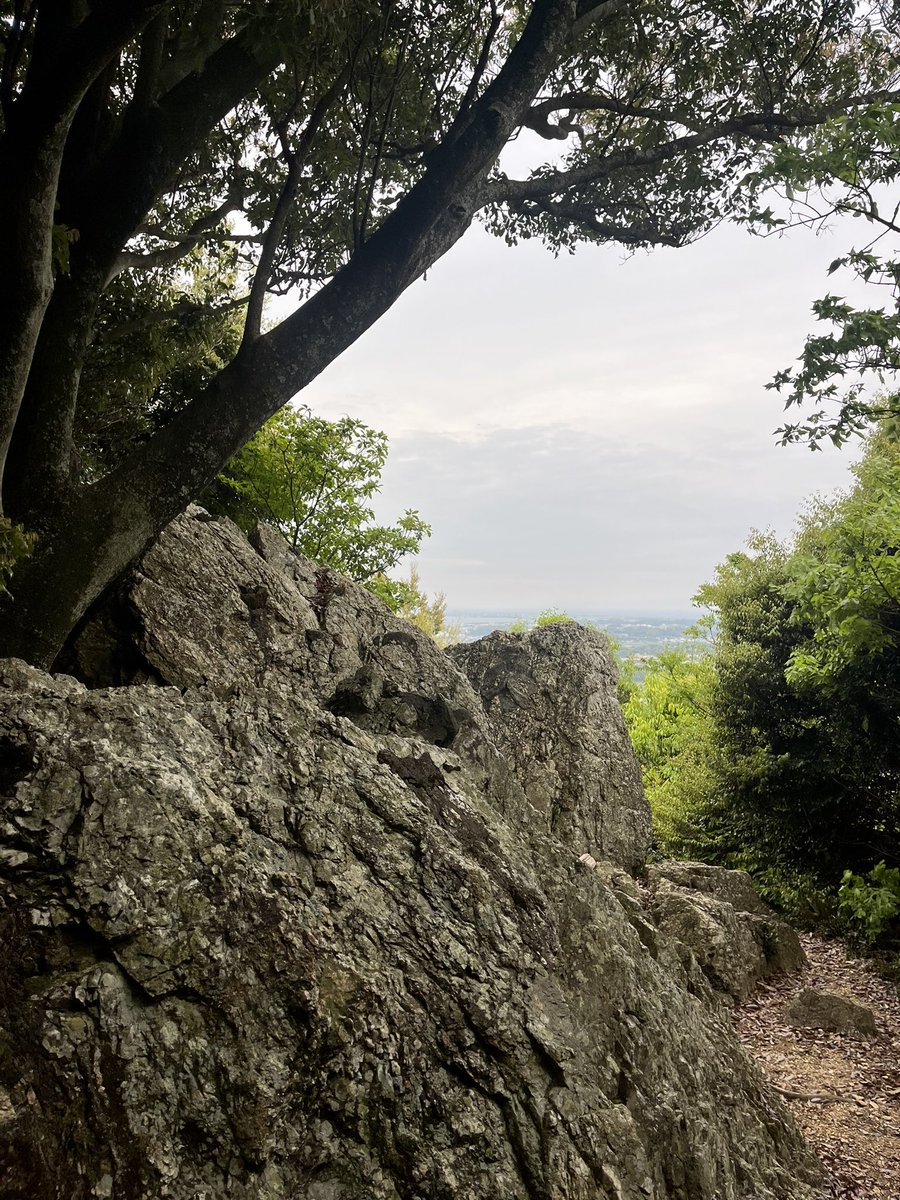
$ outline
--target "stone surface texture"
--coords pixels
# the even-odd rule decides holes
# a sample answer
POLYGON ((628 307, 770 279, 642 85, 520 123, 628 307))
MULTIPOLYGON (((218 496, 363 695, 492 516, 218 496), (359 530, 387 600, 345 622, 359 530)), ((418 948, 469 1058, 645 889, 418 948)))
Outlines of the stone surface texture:
POLYGON ((689 949, 713 987, 738 1002, 748 998, 758 980, 771 975, 795 971, 807 964, 797 932, 772 912, 758 896, 748 875, 744 872, 690 862, 664 862, 648 866, 647 879, 652 897, 651 907, 658 928, 677 943, 689 949))
MULTIPOLYGON (((0 668, 0 1196, 7 1200, 282 1200, 809 1200, 822 1194, 818 1171, 785 1111, 741 1052, 728 1016, 694 961, 659 930, 628 874, 552 834, 492 741, 491 724, 464 675, 419 632, 395 618, 364 590, 295 557, 266 529, 248 542, 236 528, 194 509, 171 525, 106 612, 86 624, 70 661, 95 687, 7 660, 0 668)), ((588 816, 574 811, 571 828, 587 828, 588 816)))
POLYGON ((834 1032, 855 1034, 866 1037, 875 1036, 878 1031, 874 1015, 871 1009, 850 998, 812 988, 804 988, 788 1009, 787 1016, 789 1023, 804 1028, 815 1028, 834 1032))
POLYGON ((617 670, 604 633, 562 621, 521 634, 497 632, 476 642, 454 646, 448 652, 477 690, 488 716, 493 742, 512 766, 530 801, 541 815, 546 830, 580 851, 632 869, 644 866, 652 838, 649 805, 616 694, 617 670))

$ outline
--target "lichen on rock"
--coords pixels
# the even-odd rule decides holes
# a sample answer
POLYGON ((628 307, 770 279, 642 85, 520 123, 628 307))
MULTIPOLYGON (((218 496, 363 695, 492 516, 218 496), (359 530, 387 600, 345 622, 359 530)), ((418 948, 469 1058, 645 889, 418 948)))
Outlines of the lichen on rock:
POLYGON ((360 588, 294 556, 266 529, 248 542, 235 527, 192 509, 166 530, 113 600, 86 622, 67 660, 82 681, 8 661, 0 666, 0 872, 0 1198, 277 1200, 810 1200, 819 1194, 819 1171, 784 1110, 743 1055, 726 1014, 699 969, 668 940, 621 868, 580 860, 584 851, 548 827, 494 740, 491 722, 466 676, 426 638, 360 588))

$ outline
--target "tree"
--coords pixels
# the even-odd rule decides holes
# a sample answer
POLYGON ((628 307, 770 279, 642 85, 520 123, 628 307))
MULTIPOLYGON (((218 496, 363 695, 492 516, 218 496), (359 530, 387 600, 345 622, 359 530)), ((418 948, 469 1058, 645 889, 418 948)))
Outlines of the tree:
POLYGON ((711 791, 713 784, 710 774, 711 744, 710 695, 714 680, 714 660, 710 654, 698 654, 681 646, 661 652, 644 664, 643 676, 639 682, 628 678, 622 707, 636 756, 641 766, 645 790, 650 804, 657 844, 668 854, 681 851, 680 837, 682 828, 711 791))
POLYGON ((49 666, 82 612, 187 502, 198 495, 256 430, 381 316, 402 292, 458 240, 476 217, 509 241, 537 235, 556 251, 581 241, 684 245, 745 204, 736 182, 759 163, 761 150, 782 139, 801 146, 824 120, 895 99, 895 32, 847 0, 779 0, 774 4, 556 0, 520 0, 421 5, 412 0, 77 0, 3 0, 0 77, 0 223, 4 268, 0 292, 0 460, 3 517, 37 536, 31 554, 19 558, 0 604, 0 650, 49 666), (233 308, 243 316, 240 344, 228 364, 197 373, 124 454, 86 467, 76 448, 83 386, 97 357, 110 352, 103 305, 116 278, 156 271, 170 296, 191 253, 210 262, 225 246, 234 254, 234 286, 198 308, 208 316, 233 308), (554 151, 528 178, 510 179, 497 165, 502 148, 525 128, 554 151), (266 295, 298 295, 295 311, 265 330, 266 295))
POLYGON ((446 600, 443 592, 430 596, 423 590, 418 569, 414 564, 405 579, 395 580, 382 574, 369 583, 370 590, 381 596, 398 615, 414 624, 433 639, 441 649, 459 642, 461 633, 459 624, 447 624, 446 613, 446 600))
MULTIPOLYGON (((797 550, 785 595, 794 603, 793 621, 807 623, 812 631, 812 639, 792 652, 785 676, 795 688, 847 693, 850 689, 860 692, 868 706, 884 714, 878 722, 892 741, 900 718, 900 441, 881 432, 871 437, 863 460, 853 469, 857 481, 850 493, 821 514, 797 550)), ((867 715, 862 732, 869 732, 870 719, 867 715)))
POLYGON ((388 455, 387 436, 349 417, 333 422, 287 407, 271 419, 228 464, 220 480, 225 487, 214 496, 214 504, 247 529, 260 519, 271 523, 283 533, 293 549, 364 583, 393 568, 406 555, 416 553, 430 529, 414 510, 407 510, 392 527, 375 524, 370 502, 379 489, 381 473, 388 455))
POLYGON ((746 551, 731 554, 697 597, 714 615, 713 654, 696 665, 672 656, 654 665, 625 708, 667 850, 753 870, 776 897, 797 901, 796 879, 807 889, 837 889, 844 872, 868 872, 882 861, 892 871, 900 862, 900 592, 897 563, 900 552, 900 443, 881 432, 871 438, 849 494, 811 504, 791 545, 783 545, 770 535, 754 534, 746 551))

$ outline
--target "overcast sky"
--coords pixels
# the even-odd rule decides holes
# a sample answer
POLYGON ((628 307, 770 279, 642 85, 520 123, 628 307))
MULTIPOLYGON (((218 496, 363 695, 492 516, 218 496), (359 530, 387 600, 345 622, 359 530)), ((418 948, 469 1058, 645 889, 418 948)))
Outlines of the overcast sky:
POLYGON ((810 302, 836 285, 825 274, 829 261, 847 247, 853 230, 821 238, 800 230, 780 239, 758 239, 726 226, 690 248, 626 257, 616 248, 585 247, 556 259, 535 242, 511 248, 475 227, 431 272, 408 291, 388 314, 302 395, 314 411, 331 418, 348 413, 389 434, 391 451, 377 512, 390 520, 406 507, 417 507, 435 531, 418 559, 426 590, 445 592, 450 608, 541 608, 688 612, 692 595, 728 552, 739 549, 753 526, 789 534, 805 496, 846 486, 853 450, 819 453, 777 446, 772 431, 783 421, 780 400, 764 383, 795 358, 811 325, 810 302))

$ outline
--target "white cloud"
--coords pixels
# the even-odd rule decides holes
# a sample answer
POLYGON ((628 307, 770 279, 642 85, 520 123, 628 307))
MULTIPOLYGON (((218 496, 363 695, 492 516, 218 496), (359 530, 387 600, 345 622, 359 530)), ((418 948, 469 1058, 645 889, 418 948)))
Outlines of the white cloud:
POLYGON ((589 249, 555 260, 533 243, 511 250, 476 229, 305 393, 302 399, 326 417, 348 412, 389 433, 392 448, 380 510, 385 517, 415 505, 435 529, 419 564, 428 589, 444 591, 453 606, 495 605, 680 609, 727 552, 739 548, 752 525, 788 533, 804 495, 844 484, 850 456, 776 447, 771 432, 782 420, 780 401, 763 385, 796 355, 811 324, 809 302, 826 289, 825 267, 850 238, 755 240, 735 229, 722 229, 692 248, 623 259, 615 249, 589 249))

